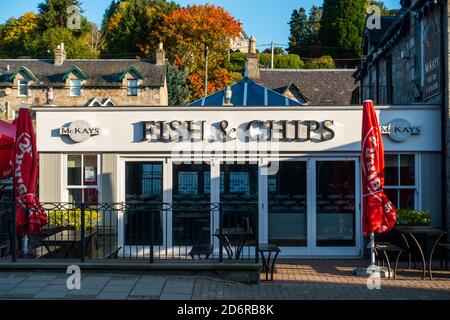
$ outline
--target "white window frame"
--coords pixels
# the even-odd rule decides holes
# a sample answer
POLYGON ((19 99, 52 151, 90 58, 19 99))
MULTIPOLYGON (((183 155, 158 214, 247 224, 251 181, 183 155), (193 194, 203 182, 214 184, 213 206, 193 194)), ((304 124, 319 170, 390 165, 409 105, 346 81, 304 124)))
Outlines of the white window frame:
MULTIPOLYGON (((62 196, 63 202, 69 202, 69 190, 73 190, 76 189, 80 190, 91 189, 97 189, 98 195, 98 200, 99 204, 102 201, 101 196, 102 196, 101 187, 101 171, 102 166, 101 159, 101 154, 77 153, 71 153, 63 155, 62 159, 63 163, 62 167, 63 169, 63 192, 62 196), (84 179, 84 155, 97 155, 97 185, 83 185, 84 179), (81 185, 68 185, 68 156, 81 156, 81 185)), ((84 195, 81 196, 84 198, 84 195)))
POLYGON ((397 155, 397 163, 398 185, 389 185, 385 184, 384 189, 387 190, 397 190, 397 195, 398 203, 394 203, 394 205, 400 207, 397 209, 403 209, 399 206, 400 200, 400 190, 409 190, 414 189, 414 210, 421 210, 421 203, 420 198, 421 200, 420 179, 420 161, 421 161, 419 153, 409 152, 386 152, 386 155, 397 155), (400 168, 401 160, 401 155, 409 155, 414 156, 415 181, 415 185, 407 185, 409 186, 400 185, 401 178, 400 174, 401 166, 400 168))
POLYGON ((18 96, 21 97, 28 97, 30 92, 29 89, 29 81, 25 79, 21 79, 19 80, 18 81, 18 96), (25 88, 26 90, 26 94, 21 94, 21 88, 25 88))
POLYGON ((70 82, 69 93, 71 97, 81 97, 82 84, 81 80, 77 79, 71 79, 70 82), (79 82, 79 86, 74 84, 75 81, 77 81, 79 82), (73 91, 76 90, 78 91, 73 91))
POLYGON ((139 92, 139 87, 138 80, 136 79, 128 79, 127 82, 127 95, 130 96, 138 96, 139 92), (136 84, 135 86, 130 84, 133 80, 136 84))

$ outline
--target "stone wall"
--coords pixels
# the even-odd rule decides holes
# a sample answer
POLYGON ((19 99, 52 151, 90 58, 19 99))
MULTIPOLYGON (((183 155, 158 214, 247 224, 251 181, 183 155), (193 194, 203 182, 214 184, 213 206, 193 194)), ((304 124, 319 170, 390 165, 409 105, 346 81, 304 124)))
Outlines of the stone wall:
MULTIPOLYGON (((63 88, 53 87, 54 97, 54 105, 59 106, 86 106, 90 100, 96 98, 101 102, 107 98, 111 98, 117 106, 168 106, 168 99, 167 84, 162 87, 144 87, 138 90, 138 96, 128 96, 128 91, 127 87, 82 87, 81 92, 81 96, 77 97, 70 96, 70 88, 67 86, 63 88)), ((8 119, 13 119, 15 110, 16 112, 21 105, 45 105, 47 102, 47 88, 41 87, 37 88, 29 87, 27 98, 18 96, 18 90, 17 86, 18 80, 23 79, 23 77, 20 73, 15 80, 14 86, 10 95, 0 96, 0 105, 8 105, 7 111, 8 119)))
POLYGON ((435 7, 433 11, 421 20, 411 15, 404 20, 404 25, 407 26, 404 34, 392 47, 384 52, 372 65, 362 79, 362 83, 370 86, 370 90, 363 90, 367 93, 371 91, 370 97, 364 95, 364 99, 369 98, 376 100, 377 95, 379 98, 379 104, 387 104, 387 78, 386 65, 387 61, 386 57, 390 56, 392 63, 392 104, 398 105, 419 104, 440 104, 440 96, 427 100, 423 100, 418 93, 424 88, 423 74, 422 49, 423 45, 422 30, 426 30, 431 21, 435 21, 437 25, 440 25, 440 12, 438 7, 435 7), (377 81, 379 87, 377 92, 377 81))

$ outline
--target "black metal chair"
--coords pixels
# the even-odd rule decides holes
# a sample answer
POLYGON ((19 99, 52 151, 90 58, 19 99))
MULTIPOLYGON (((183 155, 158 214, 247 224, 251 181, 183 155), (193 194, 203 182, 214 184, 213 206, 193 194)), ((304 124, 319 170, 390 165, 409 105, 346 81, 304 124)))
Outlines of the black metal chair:
POLYGON ((381 260, 383 266, 384 266, 384 262, 386 262, 388 270, 388 277, 390 280, 392 271, 391 264, 389 258, 389 254, 391 253, 396 254, 395 261, 395 263, 393 273, 393 279, 397 278, 396 277, 397 270, 398 264, 400 257, 404 250, 401 248, 391 243, 387 242, 379 242, 381 243, 376 243, 375 248, 375 254, 379 265, 381 260))

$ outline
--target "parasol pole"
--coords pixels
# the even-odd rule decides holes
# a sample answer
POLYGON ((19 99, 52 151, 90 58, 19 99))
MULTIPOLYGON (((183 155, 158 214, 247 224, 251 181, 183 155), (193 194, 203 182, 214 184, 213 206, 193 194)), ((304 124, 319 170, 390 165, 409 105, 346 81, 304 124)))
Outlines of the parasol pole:
POLYGON ((370 235, 370 240, 371 256, 371 266, 374 266, 375 264, 375 236, 373 232, 370 235))

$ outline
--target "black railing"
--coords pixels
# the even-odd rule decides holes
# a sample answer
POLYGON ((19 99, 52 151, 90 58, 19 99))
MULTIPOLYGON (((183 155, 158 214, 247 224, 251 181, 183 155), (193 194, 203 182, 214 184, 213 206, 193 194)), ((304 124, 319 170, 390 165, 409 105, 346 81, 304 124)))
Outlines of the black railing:
POLYGON ((228 202, 224 203, 192 202, 166 203, 156 202, 131 202, 127 203, 47 203, 27 206, 28 214, 32 215, 41 210, 47 216, 48 222, 42 226, 34 225, 34 235, 26 236, 17 233, 16 224, 16 206, 20 209, 25 204, 0 203, 0 260, 32 259, 39 260, 72 260, 87 261, 91 260, 142 261, 151 262, 169 260, 187 261, 198 260, 216 262, 258 262, 258 204, 246 202, 228 202))

